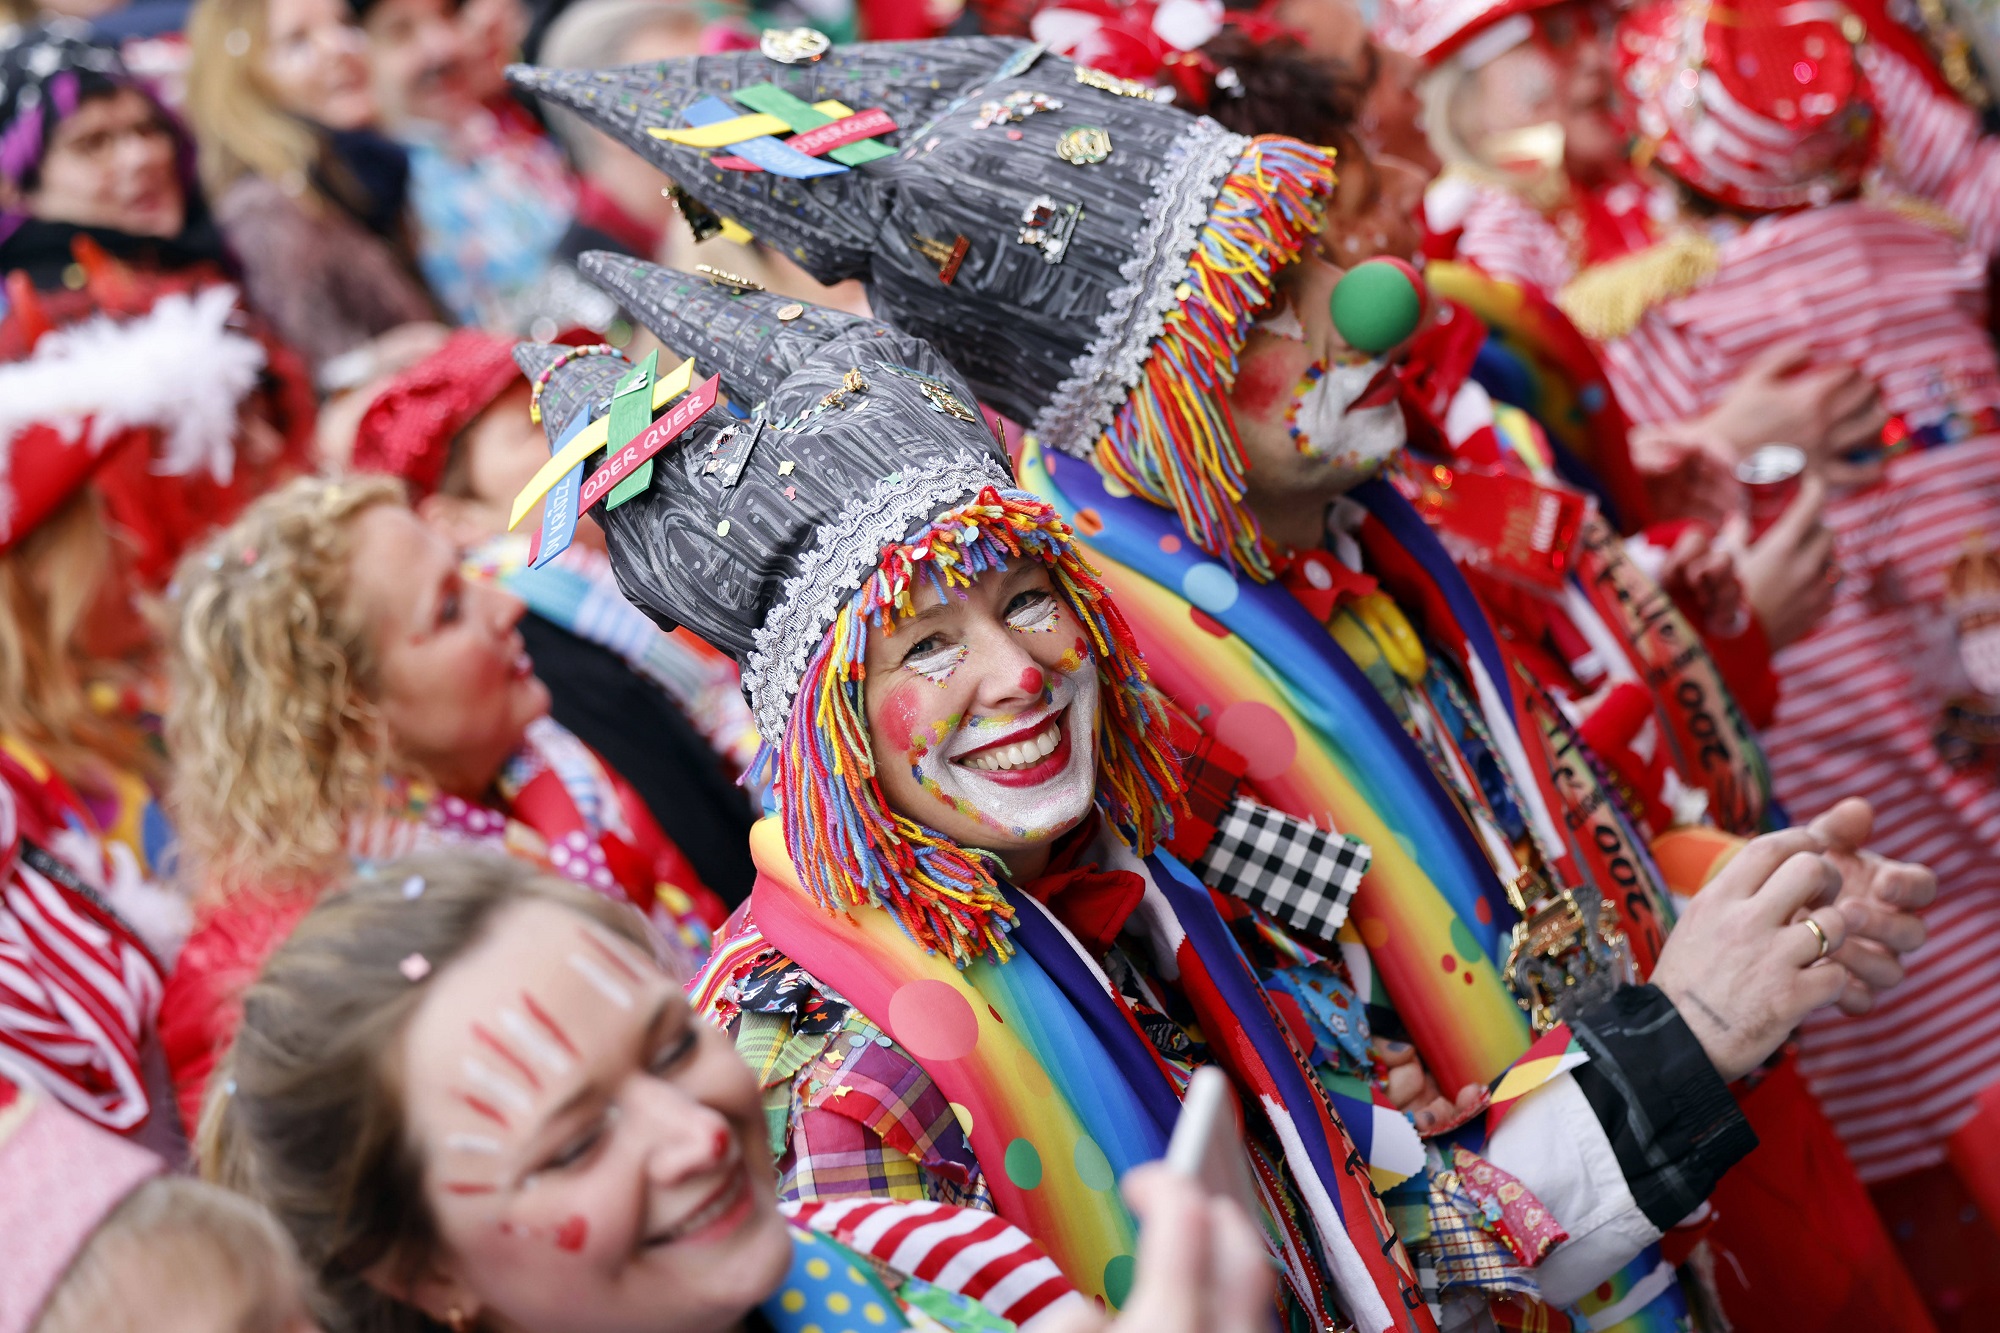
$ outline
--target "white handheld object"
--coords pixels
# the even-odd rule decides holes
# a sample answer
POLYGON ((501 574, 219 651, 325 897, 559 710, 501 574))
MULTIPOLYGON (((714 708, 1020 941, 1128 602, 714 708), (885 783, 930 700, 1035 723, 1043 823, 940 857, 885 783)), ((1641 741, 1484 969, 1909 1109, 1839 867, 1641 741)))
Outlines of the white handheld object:
POLYGON ((1168 1169, 1196 1182, 1208 1195, 1235 1200, 1252 1220, 1257 1217, 1256 1197, 1251 1184, 1236 1101, 1227 1077, 1218 1069, 1208 1065, 1195 1072, 1187 1090, 1165 1158, 1168 1169))

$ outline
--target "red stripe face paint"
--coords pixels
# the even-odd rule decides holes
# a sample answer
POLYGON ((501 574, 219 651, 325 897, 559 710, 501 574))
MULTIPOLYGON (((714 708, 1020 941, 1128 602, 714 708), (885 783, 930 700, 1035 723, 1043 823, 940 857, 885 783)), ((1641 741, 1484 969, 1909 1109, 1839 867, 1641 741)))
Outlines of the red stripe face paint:
POLYGON ((532 1019, 572 1058, 579 1058, 579 1053, 560 1025, 535 999, 530 993, 523 991, 521 997, 523 1005, 532 1019))
POLYGON ((473 1023, 471 1030, 475 1040, 502 1059, 526 1080, 535 1091, 540 1091, 542 1087, 541 1081, 534 1071, 503 1042, 481 1024, 473 1023))
POLYGON ((636 984, 642 980, 641 974, 618 952, 597 936, 595 932, 587 930, 582 933, 585 941, 604 959, 629 982, 636 984))
POLYGON ((580 1252, 588 1240, 588 1228, 585 1219, 579 1215, 571 1215, 556 1229, 554 1243, 558 1249, 568 1253, 580 1252))
POLYGON ((491 1104, 475 1096, 461 1091, 457 1095, 470 1109, 505 1128, 511 1129, 510 1123, 502 1113, 491 1104))

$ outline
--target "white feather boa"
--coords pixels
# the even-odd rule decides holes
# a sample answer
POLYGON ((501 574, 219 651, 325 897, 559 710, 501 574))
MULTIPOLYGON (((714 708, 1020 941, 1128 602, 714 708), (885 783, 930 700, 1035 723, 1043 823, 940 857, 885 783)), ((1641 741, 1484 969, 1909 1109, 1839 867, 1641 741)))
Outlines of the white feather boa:
POLYGON ((237 307, 237 289, 220 284, 191 295, 163 295, 144 316, 121 320, 102 315, 43 335, 30 358, 0 367, 0 490, 12 468, 12 449, 21 431, 37 423, 52 428, 71 446, 80 444, 96 453, 122 432, 137 427, 159 428, 164 438, 153 470, 164 475, 186 476, 204 467, 218 484, 227 485, 233 476, 238 405, 256 383, 267 358, 256 339, 227 327, 237 307))

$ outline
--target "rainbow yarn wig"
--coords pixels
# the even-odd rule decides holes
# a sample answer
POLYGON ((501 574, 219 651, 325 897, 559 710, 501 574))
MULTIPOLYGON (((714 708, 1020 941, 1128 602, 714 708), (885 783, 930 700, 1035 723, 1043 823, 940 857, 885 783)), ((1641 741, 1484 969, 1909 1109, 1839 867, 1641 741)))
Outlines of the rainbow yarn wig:
MULTIPOLYGON (((997 863, 888 808, 877 778, 862 692, 868 634, 891 633, 925 583, 949 594, 1018 559, 1039 559, 1084 632, 1102 684, 1096 731, 1099 810, 1143 854, 1169 833, 1181 797, 1164 714, 1127 627, 1059 515, 1047 502, 1014 488, 1004 451, 961 380, 925 343, 872 321, 618 256, 589 254, 582 267, 704 376, 714 373, 730 402, 758 404, 742 421, 715 406, 651 459, 655 472, 636 496, 596 509, 622 591, 662 625, 684 625, 737 659, 766 747, 761 761, 780 786, 788 846, 809 896, 826 909, 880 905, 918 942, 962 965, 980 956, 1006 957, 1009 911, 996 884, 997 863)), ((584 418, 608 415, 614 388, 632 368, 620 357, 563 358, 561 347, 526 343, 516 351, 524 370, 543 381, 539 402, 553 444, 584 418)))

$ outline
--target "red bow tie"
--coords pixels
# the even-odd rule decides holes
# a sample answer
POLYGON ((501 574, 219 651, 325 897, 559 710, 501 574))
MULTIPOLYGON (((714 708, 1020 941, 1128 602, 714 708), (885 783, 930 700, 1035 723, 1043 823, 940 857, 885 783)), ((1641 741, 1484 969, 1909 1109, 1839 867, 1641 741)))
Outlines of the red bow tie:
POLYGON ((1095 957, 1107 952, 1143 898, 1146 881, 1133 871, 1104 870, 1092 864, 1074 868, 1055 870, 1025 885, 1024 890, 1047 907, 1095 957))

